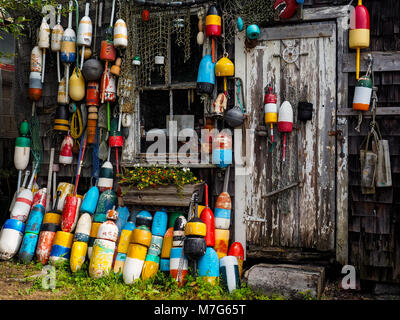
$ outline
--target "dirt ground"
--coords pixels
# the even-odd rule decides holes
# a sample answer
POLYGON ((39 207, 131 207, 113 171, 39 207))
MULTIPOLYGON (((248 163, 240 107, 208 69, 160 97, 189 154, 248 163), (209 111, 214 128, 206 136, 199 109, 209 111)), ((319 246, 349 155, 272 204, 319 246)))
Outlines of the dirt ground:
MULTIPOLYGON (((28 265, 18 264, 13 261, 0 261, 0 300, 48 300, 63 299, 63 296, 68 292, 60 290, 55 291, 50 291, 36 290, 32 288, 36 278, 41 276, 41 270, 39 270, 33 265, 28 265)), ((341 290, 338 285, 339 281, 333 281, 328 279, 326 282, 326 286, 321 298, 321 300, 400 300, 400 296, 388 295, 377 295, 359 290, 341 290)))

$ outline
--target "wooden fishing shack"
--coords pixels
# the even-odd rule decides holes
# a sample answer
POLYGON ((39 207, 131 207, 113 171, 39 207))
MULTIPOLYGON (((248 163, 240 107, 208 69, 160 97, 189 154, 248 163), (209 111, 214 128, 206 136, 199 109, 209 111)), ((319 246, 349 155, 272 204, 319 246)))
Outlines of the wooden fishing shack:
MULTIPOLYGON (((130 124, 125 129, 125 138, 121 153, 121 167, 127 170, 136 166, 151 167, 153 158, 146 153, 155 140, 146 139, 153 128, 167 134, 167 147, 159 155, 158 167, 175 166, 189 168, 210 186, 210 206, 213 210, 217 197, 223 190, 227 169, 210 162, 179 162, 177 152, 187 141, 173 145, 168 120, 175 119, 178 124, 177 132, 188 127, 200 134, 210 118, 213 127, 219 130, 230 127, 233 133, 233 160, 230 166, 230 177, 225 183, 232 202, 230 242, 240 242, 245 250, 245 258, 294 264, 311 263, 326 265, 333 262, 355 265, 362 280, 400 283, 400 236, 399 231, 400 193, 400 143, 399 139, 400 99, 400 1, 363 0, 370 15, 370 46, 361 50, 359 74, 372 73, 377 100, 375 109, 363 112, 353 111, 352 104, 356 85, 356 50, 349 48, 350 17, 357 1, 350 5, 348 0, 305 0, 290 18, 282 18, 273 7, 274 1, 258 0, 244 2, 240 7, 235 0, 216 1, 222 20, 223 37, 199 39, 198 20, 205 22, 208 8, 215 2, 201 1, 197 4, 174 8, 162 5, 145 7, 121 1, 116 10, 117 17, 126 20, 130 40, 122 56, 119 91, 123 112, 131 115, 130 124), (368 194, 361 187, 360 151, 371 127, 371 120, 377 121, 382 140, 388 140, 391 186, 377 186, 368 194), (217 77, 212 93, 207 96, 198 94, 197 87, 199 66, 204 56, 211 55, 213 50, 217 61, 225 56, 234 63, 234 76, 228 76, 225 90, 222 77, 217 77), (272 142, 270 124, 265 123, 266 94, 275 94, 277 109, 287 100, 293 111, 293 128, 286 133, 285 159, 283 155, 284 134, 274 125, 272 142), (219 92, 228 92, 226 111, 238 106, 245 112, 243 123, 231 128, 221 114, 215 114, 214 104, 219 92), (260 33, 255 39, 249 39, 245 29, 251 25, 258 25, 260 33), (243 20, 244 28, 238 31, 238 16, 243 20), (311 107, 308 116, 301 115, 305 106, 311 107)), ((27 37, 15 41, 15 71, 7 71, 2 85, 0 129, 9 128, 0 138, 2 168, 12 165, 12 141, 18 134, 19 123, 31 114, 31 102, 27 99, 30 51, 36 36, 32 30, 27 37), (10 99, 10 72, 14 72, 12 108, 6 108, 10 99)), ((49 167, 50 151, 54 141, 51 134, 57 104, 56 55, 48 55, 42 99, 36 103, 43 151, 40 179, 45 184, 49 167)), ((180 211, 187 213, 190 201, 171 200, 173 192, 162 194, 156 191, 145 199, 131 193, 124 196, 125 203, 132 210, 152 209, 166 207, 169 212, 180 211)), ((80 190, 82 194, 91 186, 100 166, 96 156, 97 148, 89 147, 83 166, 80 190)), ((105 0, 102 21, 94 40, 99 48, 110 20, 111 4, 105 0)), ((57 176, 68 181, 75 179, 75 166, 61 166, 57 176)), ((198 194, 201 205, 205 203, 202 185, 198 194)), ((90 16, 95 17, 95 5, 90 6, 90 16)), ((184 196, 189 200, 193 190, 189 190, 184 196)), ((2 193, 8 192, 2 181, 2 193)), ((66 16, 61 21, 66 26, 66 16)), ((60 150, 56 149, 55 159, 60 150)))

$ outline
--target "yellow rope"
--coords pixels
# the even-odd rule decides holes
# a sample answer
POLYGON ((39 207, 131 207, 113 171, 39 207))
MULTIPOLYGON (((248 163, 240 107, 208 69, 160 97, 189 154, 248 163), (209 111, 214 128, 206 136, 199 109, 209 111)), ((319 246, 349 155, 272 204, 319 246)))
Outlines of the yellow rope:
POLYGON ((70 125, 71 134, 72 138, 76 140, 82 135, 83 131, 83 127, 82 116, 79 108, 77 108, 75 113, 73 113, 71 121, 71 127, 70 125))

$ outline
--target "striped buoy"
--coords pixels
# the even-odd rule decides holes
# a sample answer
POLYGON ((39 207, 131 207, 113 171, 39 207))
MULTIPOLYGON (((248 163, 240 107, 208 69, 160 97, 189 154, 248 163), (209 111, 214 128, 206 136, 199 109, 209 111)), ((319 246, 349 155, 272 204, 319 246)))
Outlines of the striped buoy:
POLYGON ((134 243, 142 245, 148 248, 150 247, 152 238, 152 235, 150 231, 146 226, 142 225, 133 230, 131 237, 131 243, 134 243))
POLYGON ((135 228, 136 227, 134 222, 130 221, 128 221, 124 226, 121 231, 118 243, 117 250, 117 254, 114 263, 114 273, 119 273, 117 272, 123 273, 124 266, 130 242, 130 240, 132 233, 135 228))
MULTIPOLYGON (((56 234, 56 232, 60 230, 60 223, 47 223, 43 222, 39 236, 36 251, 36 258, 42 265, 46 265, 48 262, 53 244, 56 234)), ((49 214, 46 213, 44 218, 49 214)), ((60 216, 60 222, 61 220, 61 215, 57 215, 60 216)))
POLYGON ((89 213, 83 213, 80 217, 77 224, 74 237, 74 241, 71 249, 70 266, 72 272, 79 271, 85 261, 86 256, 87 252, 89 239, 90 235, 92 221, 91 217, 89 213))
POLYGON ((239 276, 240 277, 242 276, 243 268, 244 255, 244 251, 243 247, 240 242, 234 242, 230 247, 228 252, 228 256, 234 256, 236 257, 238 262, 239 276))
POLYGON ((95 241, 97 237, 97 233, 99 228, 101 224, 100 222, 92 222, 90 234, 88 244, 88 248, 87 252, 89 260, 91 258, 94 241, 95 241))
POLYGON ((214 248, 218 255, 219 259, 227 255, 229 242, 229 237, 230 235, 229 230, 223 229, 215 229, 215 244, 214 248))
POLYGON ((125 21, 121 19, 118 19, 115 23, 114 25, 113 42, 115 48, 122 49, 126 48, 128 44, 128 36, 127 27, 125 21))
POLYGON ((188 272, 188 260, 186 256, 184 255, 183 248, 181 247, 173 247, 172 249, 171 247, 170 258, 170 275, 181 285, 185 284, 187 280, 185 278, 188 272))
POLYGON ((218 229, 228 229, 230 228, 231 206, 231 199, 230 195, 226 192, 221 192, 217 199, 215 206, 214 214, 215 220, 215 228, 218 229))
POLYGON ((184 254, 190 259, 193 260, 197 260, 205 254, 206 250, 206 243, 205 239, 206 231, 206 226, 204 222, 200 219, 196 217, 194 217, 186 224, 185 229, 184 254))
POLYGON ((212 158, 212 162, 221 168, 225 168, 232 164, 232 138, 230 134, 223 131, 215 136, 213 143, 212 158))
POLYGON ((207 247, 205 254, 198 260, 198 264, 199 276, 204 278, 206 281, 212 283, 210 284, 215 284, 219 276, 219 261, 218 256, 215 250, 211 247, 207 247))
POLYGON ((113 167, 111 162, 109 161, 105 161, 100 170, 98 183, 97 185, 100 191, 101 192, 102 192, 113 187, 113 167))
POLYGON ((354 95, 353 102, 352 106, 354 110, 364 111, 368 111, 369 109, 371 99, 372 91, 372 81, 370 77, 368 76, 364 76, 359 78, 356 85, 354 95))
POLYGON ((108 189, 103 192, 100 195, 94 217, 94 221, 97 222, 104 222, 106 221, 106 217, 107 211, 111 209, 116 205, 117 201, 117 196, 115 192, 111 189, 108 189))
POLYGON ((69 133, 64 139, 61 145, 60 155, 59 156, 59 163, 65 165, 72 164, 73 160, 72 148, 74 143, 73 139, 69 133))
POLYGON ((30 61, 30 72, 34 72, 41 73, 42 69, 42 55, 39 46, 34 46, 31 52, 30 61))
POLYGON ((57 231, 54 240, 49 259, 49 263, 53 265, 63 264, 69 261, 70 257, 71 249, 74 235, 71 233, 66 232, 62 231, 57 231))
POLYGON ((231 293, 233 290, 241 288, 240 287, 240 279, 239 275, 238 262, 236 257, 234 256, 226 256, 222 258, 221 258, 219 262, 220 262, 220 273, 222 281, 222 285, 231 293))
POLYGON ((25 229, 25 225, 22 221, 15 219, 7 219, 0 232, 0 260, 8 260, 12 258, 17 252, 21 244, 24 235, 25 229))
POLYGON ((143 267, 147 252, 147 247, 143 245, 135 243, 131 243, 129 246, 127 255, 124 266, 123 273, 123 279, 125 284, 133 284, 134 280, 139 279, 142 272, 143 267))
POLYGON ((41 73, 39 72, 31 72, 29 78, 29 88, 28 92, 30 100, 35 101, 41 100, 40 99, 42 95, 42 90, 41 73))
POLYGON ((61 213, 62 213, 67 195, 72 194, 74 189, 74 185, 69 183, 61 182, 58 185, 57 189, 57 193, 60 192, 61 192, 58 203, 56 207, 56 210, 61 213))
POLYGON ((150 246, 148 252, 149 255, 158 256, 161 254, 162 246, 163 242, 163 238, 162 236, 158 236, 153 234, 150 246))

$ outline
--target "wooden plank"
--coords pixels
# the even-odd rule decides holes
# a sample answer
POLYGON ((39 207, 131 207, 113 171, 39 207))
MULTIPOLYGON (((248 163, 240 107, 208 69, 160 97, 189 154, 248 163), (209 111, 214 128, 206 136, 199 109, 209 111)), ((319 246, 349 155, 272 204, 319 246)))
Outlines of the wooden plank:
MULTIPOLYGON (((376 108, 376 115, 379 116, 389 116, 400 115, 400 107, 382 107, 380 108, 376 108)), ((342 117, 353 116, 358 116, 359 112, 359 111, 354 110, 351 108, 341 108, 337 110, 337 115, 342 117)), ((363 117, 371 117, 372 113, 370 111, 367 111, 363 112, 363 117)))
MULTIPOLYGON (((383 51, 385 52, 377 51, 369 52, 365 51, 361 51, 360 64, 360 72, 363 72, 367 71, 368 63, 367 65, 368 54, 372 54, 373 60, 373 68, 374 72, 395 71, 400 71, 400 51, 383 51)), ((343 64, 341 70, 348 73, 351 72, 356 72, 356 53, 350 52, 352 53, 345 53, 343 56, 343 64)))
POLYGON ((282 40, 292 39, 309 38, 327 37, 331 37, 334 31, 335 27, 333 24, 318 24, 318 25, 309 23, 311 24, 303 24, 299 27, 294 29, 292 26, 277 27, 269 28, 263 28, 260 33, 259 41, 282 40))

